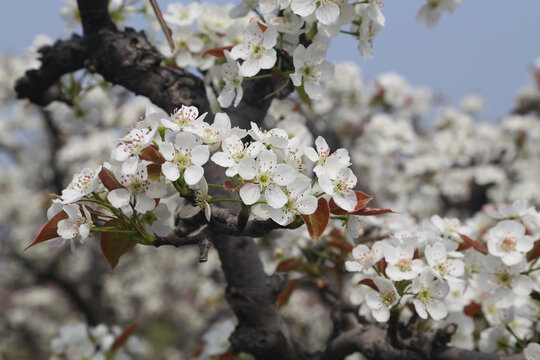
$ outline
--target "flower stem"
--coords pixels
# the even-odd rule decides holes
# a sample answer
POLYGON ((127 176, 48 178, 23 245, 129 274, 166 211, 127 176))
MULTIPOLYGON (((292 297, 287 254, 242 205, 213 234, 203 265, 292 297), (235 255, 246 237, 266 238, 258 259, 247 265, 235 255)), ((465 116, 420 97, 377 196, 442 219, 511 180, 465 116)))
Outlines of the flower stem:
POLYGON ((238 199, 210 199, 206 201, 208 202, 206 203, 210 203, 223 202, 237 202, 242 203, 242 200, 238 199))
POLYGON ((518 345, 521 349, 524 349, 525 347, 522 341, 513 330, 509 325, 506 325, 506 328, 510 333, 516 340, 518 345))

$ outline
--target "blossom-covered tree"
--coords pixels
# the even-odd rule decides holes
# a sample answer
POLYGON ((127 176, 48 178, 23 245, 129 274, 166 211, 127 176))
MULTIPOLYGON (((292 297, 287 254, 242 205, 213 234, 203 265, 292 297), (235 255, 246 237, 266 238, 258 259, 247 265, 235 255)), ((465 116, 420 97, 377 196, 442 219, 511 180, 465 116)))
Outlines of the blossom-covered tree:
MULTIPOLYGON (((2 210, 0 265, 3 303, 0 344, 7 358, 96 359, 162 358, 167 359, 538 359, 540 352, 540 229, 539 146, 540 63, 535 66, 536 85, 520 95, 514 112, 495 126, 474 122, 483 100, 476 95, 466 98, 461 109, 441 108, 433 129, 421 128, 419 121, 431 105, 430 90, 412 87, 399 74, 381 74, 368 89, 354 66, 327 62, 325 54, 332 38, 342 33, 356 37, 361 56, 373 57, 373 38, 385 24, 382 1, 244 1, 235 7, 210 3, 173 4, 163 14, 156 3, 108 0, 67 0, 61 14, 73 28, 81 21, 83 33, 60 41, 38 38, 27 59, 0 58, 6 81, 0 84, 5 129, 0 141, 6 171, 0 182, 9 200, 2 210), (126 21, 140 11, 151 24, 145 33, 126 26, 126 21), (158 40, 162 30, 168 42, 158 40)), ((429 0, 418 10, 417 21, 433 27, 443 11, 454 12, 461 0, 429 0)))

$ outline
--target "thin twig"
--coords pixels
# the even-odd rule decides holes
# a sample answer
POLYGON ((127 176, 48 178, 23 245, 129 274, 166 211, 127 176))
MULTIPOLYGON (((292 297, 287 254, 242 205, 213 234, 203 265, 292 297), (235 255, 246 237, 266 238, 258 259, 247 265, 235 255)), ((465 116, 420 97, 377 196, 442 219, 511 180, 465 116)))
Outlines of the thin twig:
POLYGON ((161 11, 158 5, 156 0, 149 0, 156 15, 159 23, 166 37, 171 50, 171 53, 174 53, 175 47, 174 48, 174 43, 172 37, 172 32, 167 26, 164 19, 161 11))

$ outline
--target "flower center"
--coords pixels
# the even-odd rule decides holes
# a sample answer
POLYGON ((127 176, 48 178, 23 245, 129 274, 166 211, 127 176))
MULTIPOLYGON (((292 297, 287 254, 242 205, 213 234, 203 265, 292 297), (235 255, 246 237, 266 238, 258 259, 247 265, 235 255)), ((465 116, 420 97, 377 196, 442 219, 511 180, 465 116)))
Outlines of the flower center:
POLYGON ((396 265, 402 272, 409 271, 411 270, 412 266, 412 260, 407 258, 401 258, 396 265))
POLYGON ((515 276, 507 272, 501 272, 495 274, 498 284, 502 286, 510 288, 513 280, 515 276))
POLYGON ((515 237, 511 236, 506 236, 501 245, 501 249, 506 252, 515 251, 516 249, 516 241, 515 237))

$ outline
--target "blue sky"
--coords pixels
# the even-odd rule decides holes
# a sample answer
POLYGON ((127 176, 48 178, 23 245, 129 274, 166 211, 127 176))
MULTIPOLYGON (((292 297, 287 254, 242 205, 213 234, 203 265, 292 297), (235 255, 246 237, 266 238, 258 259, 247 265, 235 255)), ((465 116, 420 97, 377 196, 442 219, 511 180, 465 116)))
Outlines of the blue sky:
MULTIPOLYGON (((540 23, 538 19, 540 0, 464 0, 453 15, 443 14, 437 26, 432 29, 415 23, 416 11, 424 4, 425 0, 385 0, 386 27, 382 29, 375 39, 375 60, 363 60, 358 54, 356 41, 345 35, 339 36, 329 50, 328 56, 331 61, 352 61, 360 66, 365 77, 369 79, 383 72, 394 71, 404 75, 412 85, 426 85, 433 89, 437 95, 442 95, 448 104, 458 104, 462 95, 472 92, 482 93, 487 98, 487 108, 482 115, 483 120, 494 121, 508 113, 512 106, 514 97, 518 89, 530 82, 529 70, 536 58, 540 56, 540 23)), ((0 52, 20 53, 32 42, 36 34, 43 33, 53 38, 68 36, 59 15, 59 10, 64 3, 60 0, 11 0, 0 14, 0 52)), ((160 5, 164 8, 171 0, 159 0, 160 5)))

